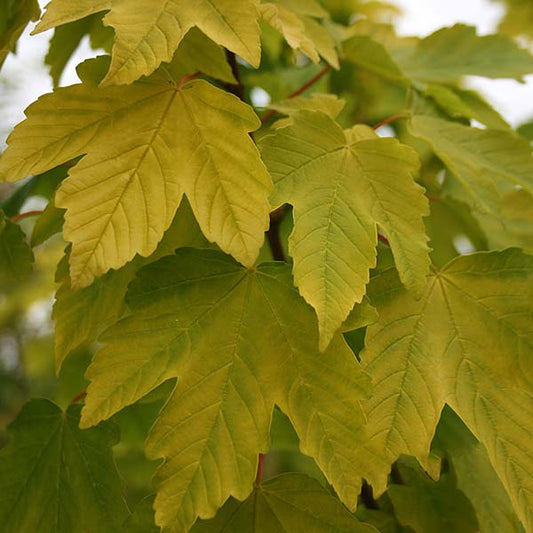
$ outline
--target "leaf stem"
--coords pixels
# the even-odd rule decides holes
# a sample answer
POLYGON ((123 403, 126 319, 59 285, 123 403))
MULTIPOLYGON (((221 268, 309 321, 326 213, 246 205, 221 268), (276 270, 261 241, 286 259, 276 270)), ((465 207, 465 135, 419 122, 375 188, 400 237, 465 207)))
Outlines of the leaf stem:
MULTIPOLYGON (((294 98, 300 95, 316 83, 332 69, 332 65, 328 65, 325 67, 309 80, 305 83, 298 89, 292 93, 287 97, 289 99, 294 98)), ((264 114, 261 118, 261 122, 264 124, 273 116, 278 113, 275 109, 271 109, 264 114)))
POLYGON ((238 97, 241 101, 246 102, 246 95, 245 88, 243 84, 240 76, 239 67, 237 62, 235 53, 226 50, 226 57, 231 69, 233 75, 237 83, 233 84, 228 83, 224 84, 227 91, 233 94, 238 97))
POLYGON ((409 118, 409 114, 405 113, 403 113, 399 114, 393 115, 389 117, 378 123, 372 127, 375 131, 376 130, 385 125, 387 125, 398 120, 402 119, 409 118))
POLYGON ((384 244, 390 247, 390 243, 388 239, 382 234, 378 232, 378 240, 384 244))
POLYGON ((190 74, 186 74, 180 78, 177 85, 178 89, 181 89, 183 85, 187 82, 195 79, 199 77, 202 73, 203 72, 198 71, 197 72, 190 74))
POLYGON ((261 484, 262 480, 263 473, 264 467, 264 463, 265 455, 263 454, 259 454, 258 459, 258 466, 256 478, 254 482, 255 486, 259 486, 261 484))
POLYGON ((43 213, 43 211, 41 210, 31 210, 33 211, 29 211, 22 213, 20 213, 11 217, 11 222, 16 222, 22 219, 33 216, 37 216, 43 213))
POLYGON ((85 391, 83 391, 77 395, 71 400, 71 404, 74 404, 82 400, 87 396, 87 392, 85 391))

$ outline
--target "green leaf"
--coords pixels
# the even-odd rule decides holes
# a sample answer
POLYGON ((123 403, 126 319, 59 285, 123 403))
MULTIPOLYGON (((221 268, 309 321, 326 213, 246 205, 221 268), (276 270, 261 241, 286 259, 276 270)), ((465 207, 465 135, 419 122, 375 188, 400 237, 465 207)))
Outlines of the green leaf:
POLYGON ((452 462, 454 474, 457 479, 457 486, 468 498, 474 506, 479 524, 479 531, 486 533, 519 533, 521 528, 512 507, 511 502, 501 482, 490 463, 486 450, 469 431, 461 420, 449 407, 445 407, 440 420, 433 445, 452 462))
POLYGON ((314 94, 309 97, 300 96, 275 102, 266 107, 273 109, 279 112, 287 115, 291 115, 299 111, 305 110, 314 111, 320 111, 335 119, 342 110, 345 104, 344 100, 340 99, 335 95, 331 94, 314 94))
POLYGON ((459 533, 476 533, 480 531, 474 510, 471 504, 463 492, 456 487, 454 478, 448 473, 443 474, 437 482, 432 480, 416 465, 408 466, 399 462, 398 470, 404 484, 391 484, 388 489, 388 494, 393 504, 395 514, 402 525, 408 526, 416 533, 448 533, 452 531, 459 533))
POLYGON ((369 269, 375 266, 378 225, 387 234, 402 278, 406 284, 419 292, 424 285, 429 266, 428 250, 422 217, 427 214, 428 206, 421 187, 414 183, 413 174, 419 167, 415 151, 393 139, 380 138, 368 127, 360 126, 344 131, 328 116, 319 112, 303 111, 293 115, 293 124, 276 130, 275 134, 261 139, 260 146, 264 160, 275 182, 275 191, 271 200, 274 208, 288 201, 294 208, 294 230, 289 239, 289 249, 294 261, 295 282, 305 300, 315 308, 319 322, 321 350, 325 348, 356 302, 362 301, 369 277, 369 269))
POLYGON ((360 481, 353 467, 355 443, 363 437, 364 421, 358 399, 367 395, 369 383, 342 337, 338 335, 324 354, 317 353, 318 335, 314 314, 294 290, 288 266, 277 263, 267 263, 250 272, 220 252, 185 248, 138 272, 139 279, 129 287, 128 300, 133 313, 106 332, 102 339, 106 345, 95 357, 86 375, 91 381, 83 413, 82 428, 95 424, 134 402, 169 378, 180 377, 177 386, 151 431, 147 444, 148 457, 166 459, 157 476, 156 524, 178 531, 187 530, 198 517, 210 518, 230 495, 242 500, 250 494, 257 469, 257 454, 267 452, 272 411, 275 402, 287 414, 300 438, 302 452, 314 458, 343 501, 353 509, 356 504, 360 481))
POLYGON ((133 280, 137 271, 144 265, 157 260, 165 255, 174 253, 177 248, 184 246, 193 246, 204 247, 208 245, 200 231, 188 204, 185 200, 178 210, 171 226, 166 232, 154 253, 147 258, 137 256, 134 260, 118 270, 112 270, 96 280, 89 286, 79 290, 72 289, 68 273, 67 256, 60 262, 56 276, 56 281, 62 283, 57 291, 52 314, 55 324, 55 343, 56 369, 59 371, 66 357, 75 349, 89 342, 94 342, 102 331, 116 322, 126 307, 124 300, 128 284, 133 280))
POLYGON ((56 194, 56 206, 67 209, 63 237, 73 243, 70 264, 72 287, 83 288, 111 268, 119 268, 138 254, 146 257, 152 253, 172 220, 184 192, 187 196, 206 237, 247 266, 253 265, 261 247, 268 224, 270 178, 248 133, 260 126, 260 122, 252 109, 232 95, 201 80, 190 81, 181 86, 160 71, 151 78, 125 87, 110 87, 103 90, 89 84, 71 86, 42 97, 27 110, 28 117, 8 138, 9 147, 0 158, 0 177, 14 181, 50 168, 83 153, 87 154, 70 172, 56 194), (51 129, 49 123, 61 124, 51 129))
POLYGON ((34 247, 43 243, 53 236, 62 231, 64 220, 64 210, 55 207, 53 198, 47 205, 42 214, 36 220, 31 236, 31 246, 34 247))
POLYGON ((227 61, 224 49, 205 36, 201 31, 196 28, 192 28, 181 42, 172 60, 167 68, 171 71, 174 78, 178 79, 187 74, 192 74, 199 71, 209 76, 231 84, 236 83, 235 78, 227 61))
POLYGON ((533 430, 533 374, 530 363, 533 338, 531 303, 533 296, 533 257, 513 249, 502 252, 482 253, 459 257, 430 277, 423 297, 418 300, 401 287, 393 270, 376 277, 370 296, 379 313, 379 321, 368 328, 362 355, 363 366, 373 379, 375 393, 365 405, 368 422, 369 441, 357 454, 360 470, 379 492, 384 490, 390 464, 402 453, 416 456, 422 463, 426 463, 432 438, 444 404, 449 404, 486 448, 490 461, 509 494, 515 510, 527 529, 533 524, 533 462, 530 452, 530 436, 533 430))
MULTIPOLYGON (((95 27, 103 27, 102 24, 101 16, 96 14, 60 26, 55 29, 53 36, 50 40, 49 49, 45 59, 45 63, 50 66, 50 74, 53 80, 54 88, 58 86, 64 70, 69 60, 78 47, 83 37, 93 32, 95 27)), ((107 28, 111 33, 111 40, 114 38, 111 30, 107 28)))
POLYGON ((482 211, 497 211, 501 193, 508 193, 516 185, 533 194, 533 159, 530 146, 526 141, 507 131, 474 128, 428 116, 414 116, 410 122, 410 133, 428 142, 438 157, 442 160, 464 187, 475 207, 482 211))
POLYGON ((219 533, 232 531, 243 533, 271 533, 275 531, 292 532, 300 531, 308 533, 378 533, 375 528, 359 521, 351 514, 315 480, 302 474, 285 474, 267 481, 255 488, 253 493, 243 503, 232 499, 227 502, 214 519, 204 522, 199 522, 192 528, 191 533, 219 533))
POLYGON ((116 427, 109 423, 84 431, 78 429, 80 407, 72 404, 65 414, 53 402, 43 400, 32 400, 24 406, 18 417, 10 426, 11 441, 0 452, 0 519, 4 533, 19 533, 25 531, 68 533, 75 531, 82 533, 106 532, 113 533, 119 531, 127 512, 123 498, 121 482, 115 467, 111 447, 119 441, 116 427))
POLYGON ((345 59, 388 79, 402 82, 407 80, 402 72, 393 60, 383 45, 367 35, 355 35, 343 43, 343 50, 345 59))
POLYGON ((286 2, 273 1, 259 4, 259 10, 264 21, 283 35, 288 44, 295 50, 300 50, 314 62, 319 63, 321 54, 335 68, 339 67, 337 55, 334 42, 325 28, 308 16, 309 12, 319 12, 322 17, 325 13, 318 4, 311 6, 320 10, 313 9, 309 10, 304 8, 304 2, 293 0, 289 6, 286 2))
POLYGON ((402 46, 397 49, 391 48, 390 53, 402 72, 413 79, 437 83, 454 83, 464 76, 473 75, 491 78, 514 78, 520 80, 525 75, 533 72, 533 56, 525 49, 520 49, 509 37, 498 35, 477 36, 475 27, 460 24, 441 29, 419 41, 413 46, 402 46))
POLYGON ((19 226, 11 221, 0 210, 0 286, 6 286, 13 283, 23 281, 28 277, 32 270, 34 259, 33 253, 26 240, 25 234, 19 226))
POLYGON ((40 13, 39 5, 37 0, 3 0, 0 12, 0 67, 2 66, 8 54, 13 51, 20 36, 29 22, 38 20, 40 13))
POLYGON ((44 31, 104 10, 109 11, 104 17, 104 24, 113 27, 115 31, 115 39, 110 70, 103 82, 104 85, 130 83, 145 75, 149 75, 163 62, 169 62, 180 43, 190 29, 196 27, 217 43, 236 53, 251 64, 257 67, 260 61, 259 27, 257 22, 258 12, 255 0, 200 0, 193 5, 186 0, 143 0, 132 3, 127 0, 86 0, 70 3, 53 0, 47 7, 44 16, 34 32, 44 31))
POLYGON ((497 111, 493 108, 476 92, 472 91, 449 87, 442 85, 429 85, 425 91, 425 95, 431 97, 437 104, 442 109, 452 117, 474 119, 492 129, 501 129, 506 130, 510 128, 509 124, 505 121, 497 111))

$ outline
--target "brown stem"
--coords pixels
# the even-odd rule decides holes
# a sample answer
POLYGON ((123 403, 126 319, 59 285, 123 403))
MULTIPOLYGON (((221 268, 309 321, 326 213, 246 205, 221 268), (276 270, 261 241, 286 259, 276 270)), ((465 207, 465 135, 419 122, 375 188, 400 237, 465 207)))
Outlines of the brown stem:
MULTIPOLYGON (((325 67, 309 80, 305 83, 298 89, 292 93, 286 98, 290 99, 296 97, 300 95, 316 83, 332 69, 332 65, 328 65, 325 67)), ((261 121, 262 123, 266 123, 269 119, 277 113, 277 111, 272 109, 268 111, 262 116, 261 121)))
POLYGON ((255 481, 255 486, 259 486, 261 484, 263 475, 264 463, 265 455, 263 454, 259 454, 258 459, 258 466, 257 473, 255 481))
POLYGON ((43 213, 43 211, 41 210, 34 210, 22 213, 13 216, 11 219, 12 222, 16 222, 22 219, 33 216, 37 216, 43 213))
POLYGON ((243 84, 241 79, 238 65, 235 53, 226 50, 226 57, 232 71, 232 73, 237 83, 233 84, 228 83, 224 85, 227 91, 233 94, 237 97, 244 102, 246 101, 245 88, 243 84))
POLYGON ((71 400, 71 404, 77 403, 78 402, 82 400, 87 396, 87 392, 85 390, 77 395, 71 400))
POLYGON ((195 79, 199 77, 202 73, 199 71, 196 72, 191 74, 186 74, 179 79, 177 86, 179 90, 186 82, 187 82, 195 79))
POLYGON ((440 201, 442 198, 439 196, 428 193, 426 193, 426 197, 431 201, 440 201))
POLYGON ((401 113, 403 114, 399 114, 393 115, 389 117, 378 123, 372 127, 375 131, 376 130, 383 126, 391 123, 401 119, 409 118, 409 115, 405 113, 401 113))
POLYGON ((382 234, 378 232, 378 240, 384 244, 390 247, 390 244, 388 239, 382 234))

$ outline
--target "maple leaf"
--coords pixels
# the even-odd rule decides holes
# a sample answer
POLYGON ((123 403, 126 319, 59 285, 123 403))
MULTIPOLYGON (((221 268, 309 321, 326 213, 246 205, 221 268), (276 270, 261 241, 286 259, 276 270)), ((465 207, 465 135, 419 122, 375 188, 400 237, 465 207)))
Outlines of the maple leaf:
POLYGON ((479 524, 479 531, 490 533, 519 533, 522 529, 513 509, 508 494, 490 463, 485 447, 473 436, 461 420, 447 405, 443 411, 435 436, 432 447, 440 453, 445 455, 452 465, 454 474, 457 479, 457 486, 468 498, 474 507, 479 524))
POLYGON ((264 2, 259 5, 259 10, 263 19, 271 26, 282 34, 292 49, 299 49, 309 57, 313 62, 318 63, 321 55, 335 68, 339 67, 335 44, 325 28, 308 15, 323 17, 328 14, 317 4, 311 5, 311 9, 307 6, 308 2, 294 1, 289 4, 275 0, 271 2, 264 2))
POLYGON ((26 241, 24 233, 20 227, 5 216, 0 209, 0 285, 7 287, 14 282, 23 281, 31 272, 34 259, 33 252, 26 241))
POLYGON ((330 349, 322 354, 318 353, 316 323, 312 311, 299 296, 292 284, 289 268, 281 263, 267 263, 250 272, 220 252, 184 248, 139 272, 139 279, 130 286, 128 301, 133 313, 107 331, 102 338, 106 346, 96 355, 87 373, 90 384, 81 422, 82 428, 95 424, 134 402, 169 378, 180 377, 177 386, 153 428, 147 442, 147 452, 151 458, 167 458, 157 475, 156 522, 172 531, 184 531, 199 517, 210 518, 230 495, 242 500, 249 495, 256 474, 257 454, 267 451, 272 410, 275 402, 288 415, 301 440, 301 450, 315 459, 344 502, 353 509, 356 504, 360 481, 353 467, 355 443, 363 437, 364 418, 358 400, 367 395, 369 383, 342 337, 335 338, 330 349))
POLYGON ((8 54, 13 51, 20 36, 29 22, 38 20, 40 13, 39 5, 37 0, 20 0, 16 2, 3 3, 0 13, 0 67, 2 66, 8 54))
POLYGON ((417 456, 424 464, 444 404, 448 403, 485 447, 491 462, 509 494, 515 510, 527 528, 532 526, 533 463, 530 452, 530 436, 533 430, 533 378, 530 361, 533 333, 530 317, 533 294, 533 258, 513 248, 503 252, 481 253, 457 258, 430 276, 423 298, 417 300, 399 284, 395 273, 390 270, 378 276, 370 294, 379 314, 378 322, 368 327, 362 359, 363 367, 372 376, 375 392, 365 405, 368 422, 368 440, 357 456, 360 469, 379 493, 385 489, 389 466, 401 453, 417 456))
POLYGON ((115 38, 110 69, 102 83, 106 85, 131 83, 144 75, 149 75, 163 62, 169 62, 180 43, 190 29, 196 27, 217 43, 234 52, 254 66, 258 66, 260 61, 260 34, 257 20, 259 15, 256 0, 200 0, 192 3, 188 0, 143 0, 133 3, 128 0, 82 0, 75 2, 60 0, 52 0, 46 9, 41 21, 34 31, 36 33, 71 22, 102 11, 108 11, 103 20, 105 24, 114 28, 115 38))
POLYGON ((320 112, 301 111, 292 115, 291 125, 277 129, 273 135, 265 136, 259 143, 263 158, 275 182, 275 190, 271 199, 274 208, 288 201, 294 208, 294 230, 289 239, 289 249, 294 261, 295 283, 304 298, 316 309, 319 321, 321 350, 325 348, 356 302, 361 302, 369 277, 369 269, 375 266, 378 225, 384 230, 391 245, 402 281, 419 292, 424 285, 429 266, 428 250, 422 217, 428 213, 428 205, 421 187, 414 182, 412 174, 418 169, 418 159, 414 151, 392 139, 379 138, 368 126, 358 126, 345 131, 329 116, 320 112))
POLYGON ((314 479, 301 474, 285 474, 269 480, 256 487, 251 495, 243 502, 231 500, 222 508, 214 519, 196 523, 190 533, 220 533, 230 531, 241 532, 270 533, 274 531, 304 531, 308 533, 378 533, 375 528, 359 521, 350 513, 314 479))
POLYGON ((198 227, 188 202, 184 199, 172 223, 154 252, 147 258, 138 256, 118 270, 111 270, 87 287, 77 290, 72 290, 68 268, 68 254, 60 261, 56 274, 56 282, 61 284, 56 292, 52 315, 55 325, 54 339, 56 363, 56 370, 59 371, 65 359, 73 350, 90 342, 94 342, 102 331, 116 322, 126 308, 124 301, 128 285, 135 277, 136 273, 141 267, 175 251, 180 247, 188 246, 205 247, 209 246, 198 227))
POLYGON ((81 154, 87 154, 70 172, 56 194, 56 205, 66 209, 64 237, 73 243, 70 259, 72 287, 82 288, 111 268, 118 268, 138 254, 146 256, 152 253, 171 222, 184 192, 188 198, 205 236, 247 266, 253 265, 261 247, 268 224, 270 178, 248 133, 260 126, 260 122, 251 108, 232 95, 200 79, 176 86, 171 63, 168 68, 130 86, 99 89, 94 84, 86 83, 60 89, 42 97, 26 110, 28 118, 17 127, 8 140, 9 146, 0 159, 0 176, 11 182, 51 168, 81 154))
POLYGON ((28 402, 8 429, 12 439, 0 452, 0 517, 4 533, 18 533, 26 531, 69 533, 76 531, 83 533, 103 532, 114 533, 120 529, 127 512, 122 493, 122 484, 115 466, 111 447, 118 442, 118 432, 116 426, 109 422, 82 432, 78 427, 80 406, 72 404, 65 413, 49 400, 39 399, 28 402))

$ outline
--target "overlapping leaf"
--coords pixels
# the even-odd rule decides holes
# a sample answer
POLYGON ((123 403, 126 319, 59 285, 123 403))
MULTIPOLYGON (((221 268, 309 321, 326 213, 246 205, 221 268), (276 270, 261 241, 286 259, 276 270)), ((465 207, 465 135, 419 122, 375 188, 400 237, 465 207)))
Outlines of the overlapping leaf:
POLYGON ((0 68, 6 57, 14 48, 18 39, 29 22, 37 20, 40 15, 39 5, 37 0, 11 0, 2 2, 2 8, 0 11, 0 68))
POLYGON ((473 507, 466 496, 456 485, 454 476, 449 472, 444 473, 438 481, 433 481, 423 472, 414 459, 410 458, 397 463, 397 472, 401 480, 401 484, 393 483, 389 486, 387 493, 391 499, 396 517, 400 523, 416 533, 448 533, 452 531, 459 533, 478 533, 480 530, 473 507))
POLYGON ((0 452, 0 517, 3 533, 19 533, 25 531, 68 533, 75 531, 82 533, 115 533, 119 531, 127 512, 122 493, 122 485, 114 463, 111 447, 119 440, 116 427, 107 422, 95 428, 83 431, 78 428, 80 406, 72 405, 65 414, 54 404, 46 400, 30 400, 9 428, 12 440, 0 452))
POLYGON ((14 282, 23 281, 31 272, 34 259, 33 253, 26 240, 25 235, 21 228, 6 217, 2 211, 0 211, 0 287, 6 287, 14 282))
POLYGON ((147 445, 149 456, 166 459, 157 476, 156 522, 172 531, 185 531, 199 517, 210 518, 230 495, 242 500, 251 492, 257 465, 257 453, 266 451, 272 410, 275 402, 288 415, 300 438, 302 452, 313 456, 343 501, 353 509, 356 503, 360 480, 354 466, 355 443, 363 437, 364 420, 358 401, 367 394, 368 382, 341 336, 335 338, 330 349, 323 354, 317 353, 318 337, 313 313, 293 287, 288 266, 274 263, 260 265, 255 271, 248 271, 220 252, 185 248, 140 271, 139 278, 130 288, 127 298, 134 313, 110 329, 102 339, 107 345, 96 356, 86 375, 91 380, 81 426, 92 425, 134 402, 169 378, 178 377, 178 384, 152 430, 147 445))
POLYGON ((414 116, 410 123, 410 131, 416 136, 424 139, 429 143, 436 154, 446 165, 461 184, 460 191, 454 196, 468 201, 481 215, 481 220, 490 228, 495 228, 487 234, 494 233, 495 241, 499 246, 512 244, 523 246, 529 249, 532 245, 533 231, 528 221, 533 211, 533 158, 530 145, 523 139, 510 132, 490 129, 482 130, 428 116, 414 116))
POLYGON ((275 207, 287 202, 294 206, 294 230, 290 237, 289 248, 294 261, 295 282, 304 298, 316 309, 319 321, 321 349, 325 348, 355 303, 362 300, 369 277, 369 269, 375 266, 377 234, 377 226, 384 230, 390 242, 401 277, 406 285, 419 292, 425 283, 425 276, 429 268, 428 250, 422 217, 427 214, 427 201, 423 195, 423 189, 414 182, 412 174, 419 168, 415 151, 393 139, 381 139, 366 126, 358 126, 344 132, 335 121, 323 113, 304 111, 293 115, 291 124, 262 139, 260 143, 263 158, 275 182, 275 191, 271 200, 275 207))
POLYGON ((421 82, 451 84, 468 75, 474 75, 492 78, 510 78, 521 79, 525 75, 533 72, 533 56, 525 49, 519 48, 513 40, 501 35, 478 36, 474 27, 461 24, 439 30, 423 39, 413 38, 398 38, 390 28, 369 25, 364 23, 355 26, 356 35, 347 41, 343 46, 346 58, 385 77, 398 81, 407 78, 421 82))
POLYGON ((208 243, 200 232, 188 203, 184 199, 173 221, 154 253, 147 258, 137 257, 119 270, 112 270, 96 280, 89 286, 79 290, 72 289, 68 272, 67 256, 59 263, 55 280, 61 284, 56 293, 52 316, 55 323, 55 334, 54 338, 56 362, 56 369, 59 371, 65 358, 75 349, 87 343, 94 342, 103 330, 117 321, 126 306, 124 301, 128 284, 134 279, 136 273, 143 265, 153 262, 167 254, 173 254, 177 248, 185 246, 207 247, 208 243))
POLYGON ((371 294, 380 317, 377 323, 368 328, 365 351, 362 355, 363 366, 373 379, 375 393, 365 406, 368 419, 369 440, 357 456, 361 469, 379 491, 384 490, 390 464, 402 453, 414 455, 424 462, 445 401, 453 408, 485 447, 491 462, 509 494, 515 510, 527 529, 532 526, 533 514, 533 463, 530 437, 533 431, 533 368, 531 361, 533 350, 533 323, 531 309, 533 294, 533 257, 512 249, 504 252, 482 253, 458 258, 430 277, 424 296, 419 301, 403 289, 391 270, 379 276, 371 294))
POLYGON ((288 44, 294 49, 299 49, 315 62, 319 62, 322 55, 329 63, 338 68, 339 64, 334 42, 325 29, 311 17, 323 17, 327 14, 318 3, 296 0, 289 3, 274 0, 270 2, 259 3, 259 10, 264 20, 275 29, 283 34, 288 44))
POLYGON ((130 86, 99 89, 90 83, 63 88, 41 98, 27 110, 28 118, 16 128, 8 140, 9 147, 0 160, 0 177, 12 181, 46 170, 83 153, 87 154, 70 172, 70 177, 63 182, 56 196, 56 206, 67 209, 64 228, 64 237, 73 243, 70 259, 72 286, 83 287, 111 268, 118 268, 138 254, 146 256, 152 253, 171 222, 184 191, 206 237, 247 266, 254 265, 268 222, 270 178, 248 133, 261 124, 252 109, 232 95, 201 80, 191 81, 182 85, 167 76, 173 71, 170 67, 130 86))
POLYGON ((109 11, 104 17, 104 23, 114 28, 115 38, 110 69, 103 84, 128 84, 143 76, 151 74, 161 63, 170 61, 179 44, 191 28, 196 27, 217 43, 234 52, 253 65, 258 66, 260 59, 260 48, 257 4, 254 0, 200 0, 193 4, 187 0, 143 0, 132 3, 128 0, 83 0, 75 2, 68 2, 64 0, 53 0, 47 7, 46 11, 35 31, 42 31, 103 11, 109 11))
POLYGON ((246 501, 242 502, 231 500, 222 508, 213 520, 196 523, 191 533, 220 533, 224 532, 257 533, 272 533, 276 531, 304 531, 308 533, 378 533, 375 528, 359 521, 350 513, 315 480, 301 474, 286 474, 267 481, 256 488, 246 501))
POLYGON ((468 498, 474 507, 479 524, 479 531, 486 533, 519 533, 521 528, 512 507, 511 502, 501 482, 491 465, 485 449, 468 430, 458 416, 449 408, 445 406, 437 431, 433 445, 440 453, 445 455, 452 464, 458 487, 468 498))

